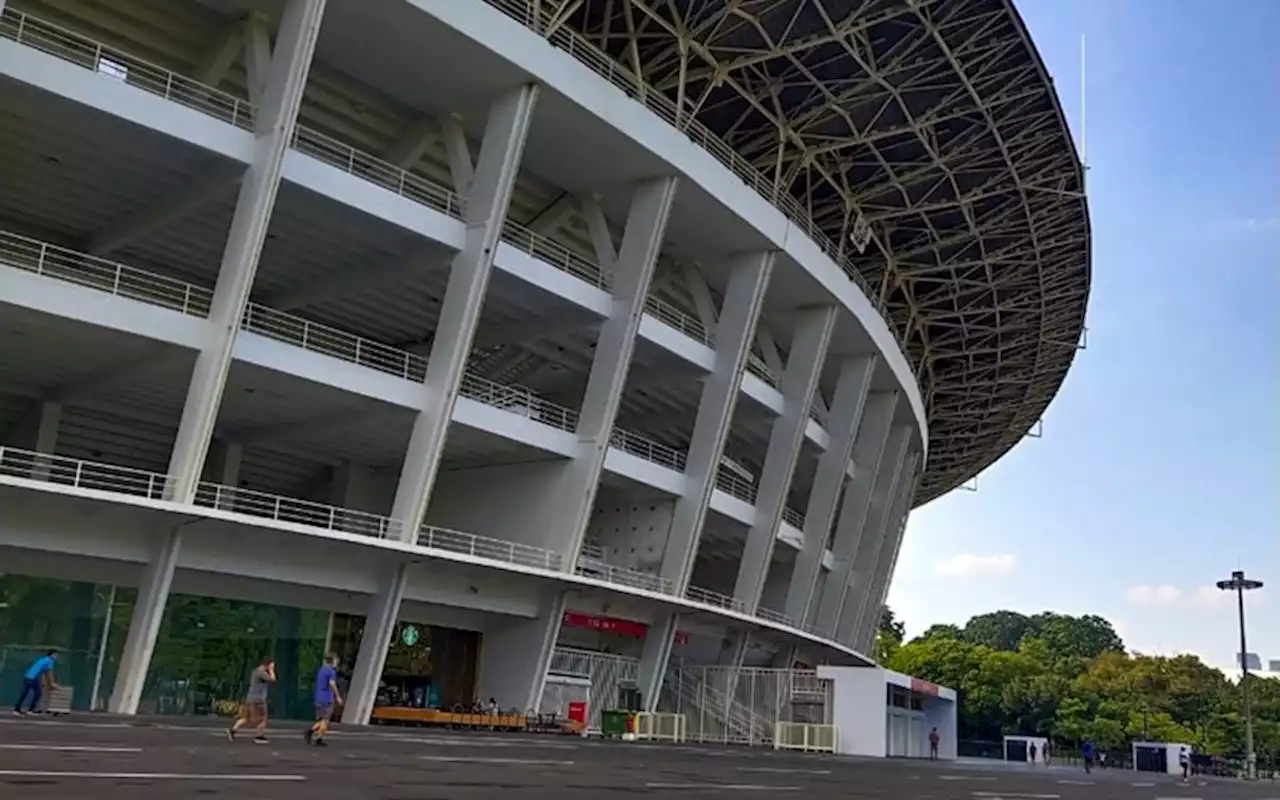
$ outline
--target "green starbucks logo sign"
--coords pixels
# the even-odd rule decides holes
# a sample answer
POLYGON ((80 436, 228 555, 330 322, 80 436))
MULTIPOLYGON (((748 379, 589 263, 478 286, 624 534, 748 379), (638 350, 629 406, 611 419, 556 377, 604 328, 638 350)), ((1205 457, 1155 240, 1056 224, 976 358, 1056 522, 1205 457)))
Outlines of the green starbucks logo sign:
POLYGON ((405 625, 401 631, 401 640, 404 645, 411 647, 417 644, 420 639, 420 631, 416 626, 410 625, 405 625))

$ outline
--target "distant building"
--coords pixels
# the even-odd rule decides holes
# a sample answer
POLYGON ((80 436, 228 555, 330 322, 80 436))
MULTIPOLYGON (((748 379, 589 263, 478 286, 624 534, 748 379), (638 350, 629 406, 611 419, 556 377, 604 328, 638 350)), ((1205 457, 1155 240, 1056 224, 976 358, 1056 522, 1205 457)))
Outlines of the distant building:
POLYGON ((1280 660, 1272 659, 1268 663, 1268 671, 1274 673, 1280 673, 1280 660))
MULTIPOLYGON (((1248 670, 1261 671, 1261 660, 1259 655, 1255 653, 1245 653, 1244 655, 1247 660, 1246 665, 1248 670)), ((1241 654, 1236 655, 1237 666, 1241 666, 1241 654)), ((1280 662, 1271 662, 1273 671, 1280 662)))

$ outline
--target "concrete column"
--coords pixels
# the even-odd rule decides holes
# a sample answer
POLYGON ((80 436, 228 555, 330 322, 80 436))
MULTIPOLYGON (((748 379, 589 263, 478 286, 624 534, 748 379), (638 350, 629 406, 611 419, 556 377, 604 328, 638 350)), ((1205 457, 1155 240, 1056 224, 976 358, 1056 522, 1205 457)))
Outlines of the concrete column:
POLYGON ((179 527, 161 533, 140 584, 121 657, 113 690, 108 707, 111 713, 136 715, 159 629, 161 624, 180 550, 183 528, 179 527))
MULTIPOLYGON (((56 447, 62 411, 62 404, 55 402, 42 402, 39 407, 39 415, 33 450, 38 454, 52 456, 56 453, 56 447)), ((33 465, 30 473, 31 479, 45 481, 49 479, 53 460, 37 457, 33 458, 33 465)))
POLYGON ((543 510, 546 520, 541 545, 566 555, 565 570, 573 573, 592 510, 616 415, 621 401, 646 300, 678 182, 674 177, 647 181, 634 194, 619 254, 610 272, 613 277, 611 312, 601 329, 576 428, 578 446, 576 455, 565 463, 559 482, 560 489, 543 510))
POLYGON ((677 593, 682 595, 688 584, 711 495, 714 489, 725 442, 729 431, 757 322, 766 292, 774 261, 773 252, 756 252, 741 255, 733 261, 716 331, 716 354, 714 369, 703 386, 686 461, 686 490, 674 505, 671 528, 661 568, 661 575, 674 583, 677 593))
POLYGON ((824 553, 844 484, 877 361, 875 354, 849 357, 843 361, 828 419, 829 446, 820 456, 806 511, 802 549, 796 556, 783 612, 803 627, 814 594, 824 553))
POLYGON ((837 314, 836 307, 824 307, 804 311, 798 322, 780 385, 784 400, 783 413, 773 423, 758 486, 756 502, 756 521, 749 531, 735 584, 734 597, 743 602, 748 613, 756 612, 771 563, 777 534, 809 418, 810 404, 818 385, 837 314))
POLYGON ((466 195, 465 225, 467 229, 463 247, 453 258, 440 316, 434 335, 423 387, 422 404, 414 424, 393 503, 392 517, 399 523, 399 538, 410 542, 415 541, 427 507, 445 445, 449 425, 485 297, 494 258, 504 224, 538 92, 535 85, 525 85, 504 94, 492 103, 474 175, 466 195))
POLYGON ((372 598, 366 618, 351 682, 346 696, 342 719, 343 724, 367 725, 373 709, 377 691, 396 624, 407 580, 409 565, 406 561, 387 564, 379 593, 372 598))
POLYGON ((525 710, 538 708, 565 610, 567 590, 551 589, 542 599, 537 617, 486 631, 482 638, 476 692, 483 702, 492 696, 502 708, 514 707, 525 710))
POLYGON ((914 494, 918 478, 917 469, 919 454, 908 455, 890 506, 886 512, 883 529, 879 537, 880 545, 868 574, 869 581, 864 592, 849 591, 857 597, 857 614, 851 627, 851 641, 855 648, 861 646, 863 653, 871 646, 876 628, 879 610, 885 599, 905 531, 905 523, 909 505, 914 494))
POLYGON ((191 502, 206 458, 243 314, 246 308, 277 193, 284 157, 290 144, 325 6, 324 0, 289 0, 285 7, 270 68, 264 100, 257 110, 253 158, 243 177, 219 271, 206 330, 205 341, 197 357, 168 470, 167 494, 178 502, 191 502))
MULTIPOLYGON (((686 462, 686 490, 674 505, 671 525, 661 567, 661 575, 671 581, 677 594, 683 596, 691 575, 703 525, 713 490, 760 312, 773 266, 773 252, 754 252, 734 258, 716 330, 716 356, 714 370, 704 383, 686 462)), ((659 697, 678 622, 678 615, 666 615, 649 628, 643 648, 640 669, 642 699, 647 710, 653 710, 659 697)))
POLYGON ((817 608, 815 623, 818 632, 828 636, 833 634, 844 591, 863 529, 866 514, 898 401, 898 392, 877 392, 869 396, 866 412, 855 443, 853 456, 856 472, 845 493, 833 543, 833 569, 825 580, 817 608))
POLYGON ((649 711, 656 711, 679 623, 679 614, 663 614, 649 629, 644 640, 638 672, 638 688, 641 693, 641 701, 643 709, 649 711))
MULTIPOLYGON (((215 440, 212 444, 207 461, 207 480, 216 484, 234 489, 238 487, 243 451, 242 443, 222 440, 215 440)), ((233 510, 235 505, 235 492, 224 492, 218 498, 217 508, 223 510, 233 510)))
POLYGON ((874 576, 873 572, 877 561, 889 513, 894 504, 906 464, 907 449, 910 437, 910 428, 904 424, 893 428, 876 471, 874 486, 847 578, 839 585, 828 583, 824 590, 824 601, 830 588, 834 593, 830 605, 821 605, 819 611, 819 629, 835 633, 856 623, 859 601, 874 576), (841 617, 845 594, 855 595, 854 616, 851 621, 841 617))

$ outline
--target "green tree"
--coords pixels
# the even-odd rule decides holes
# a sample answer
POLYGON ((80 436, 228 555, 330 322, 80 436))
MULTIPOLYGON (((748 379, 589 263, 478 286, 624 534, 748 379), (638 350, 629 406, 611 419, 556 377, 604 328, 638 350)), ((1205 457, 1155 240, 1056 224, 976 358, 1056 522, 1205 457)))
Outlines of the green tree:
POLYGON ((935 624, 926 629, 915 641, 927 640, 937 638, 941 638, 957 640, 963 638, 962 629, 958 626, 950 624, 935 624))
POLYGON ((994 650, 1010 651, 1015 650, 1024 637, 1032 631, 1032 621, 1028 616, 1012 611, 997 611, 972 617, 963 628, 962 637, 965 641, 986 646, 994 650))
POLYGON ((905 624, 895 618, 895 614, 889 606, 885 605, 882 607, 874 644, 873 656, 878 663, 884 664, 890 660, 905 638, 905 624))

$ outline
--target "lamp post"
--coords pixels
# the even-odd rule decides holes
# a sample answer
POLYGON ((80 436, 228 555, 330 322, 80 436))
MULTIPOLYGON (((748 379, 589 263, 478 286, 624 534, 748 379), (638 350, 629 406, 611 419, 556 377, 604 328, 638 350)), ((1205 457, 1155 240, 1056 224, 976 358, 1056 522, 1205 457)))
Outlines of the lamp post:
POLYGON ((1263 582, 1247 578, 1242 570, 1233 571, 1230 580, 1219 581, 1216 585, 1220 590, 1237 592, 1240 633, 1240 656, 1242 673, 1241 684, 1242 712, 1245 728, 1245 748, 1247 777, 1251 780, 1256 779, 1256 760, 1254 745, 1248 682, 1249 677, 1244 610, 1244 592, 1263 588, 1263 582))

